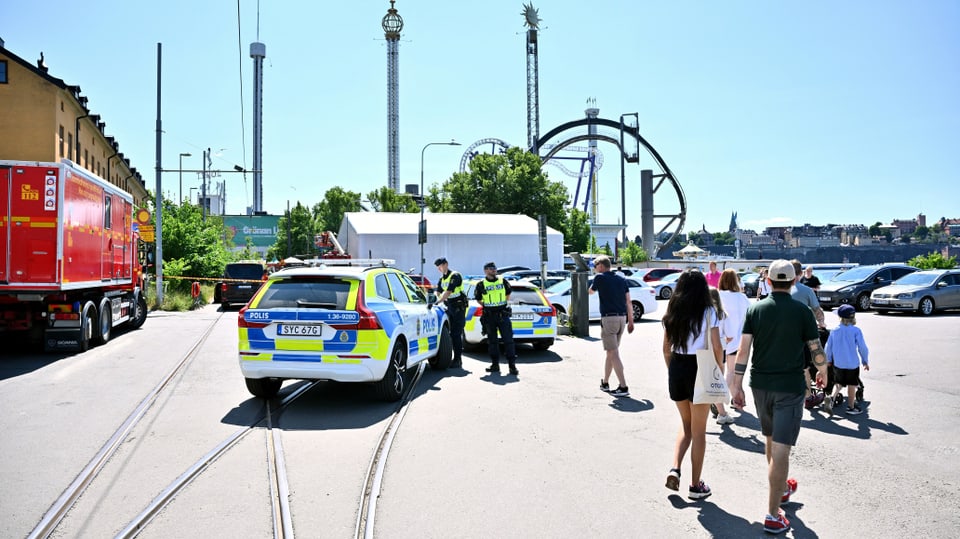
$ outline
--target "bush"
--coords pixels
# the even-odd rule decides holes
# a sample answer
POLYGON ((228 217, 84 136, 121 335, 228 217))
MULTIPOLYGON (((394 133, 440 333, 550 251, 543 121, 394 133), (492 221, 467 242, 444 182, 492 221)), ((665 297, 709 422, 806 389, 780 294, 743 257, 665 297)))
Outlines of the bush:
POLYGON ((909 260, 908 264, 916 267, 922 270, 933 269, 951 269, 957 266, 957 257, 953 256, 948 258, 944 257, 941 252, 932 252, 925 255, 920 255, 909 260))

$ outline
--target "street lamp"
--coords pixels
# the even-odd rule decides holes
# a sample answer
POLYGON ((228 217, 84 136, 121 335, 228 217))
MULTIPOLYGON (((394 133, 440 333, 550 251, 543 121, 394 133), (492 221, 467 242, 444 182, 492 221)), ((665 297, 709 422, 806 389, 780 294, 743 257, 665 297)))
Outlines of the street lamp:
POLYGON ((424 275, 424 243, 426 243, 426 228, 424 216, 425 203, 424 180, 424 156, 426 148, 433 145, 461 146, 461 144, 452 139, 448 142, 431 142, 423 146, 421 153, 420 186, 420 220, 418 232, 418 241, 420 244, 420 275, 422 280, 424 275))
POLYGON ((180 153, 179 156, 179 197, 178 206, 182 204, 183 199, 182 198, 182 173, 183 169, 182 162, 183 157, 192 157, 191 153, 180 153))

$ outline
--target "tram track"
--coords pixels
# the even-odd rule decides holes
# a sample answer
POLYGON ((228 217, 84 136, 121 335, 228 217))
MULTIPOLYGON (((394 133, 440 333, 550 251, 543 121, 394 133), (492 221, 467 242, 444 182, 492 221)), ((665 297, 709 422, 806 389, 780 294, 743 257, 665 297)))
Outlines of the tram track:
POLYGON ((131 432, 140 422, 167 386, 198 354, 201 347, 208 339, 224 313, 221 313, 205 330, 189 350, 185 353, 181 359, 146 396, 120 426, 46 512, 35 527, 28 535, 28 539, 44 539, 50 536, 62 521, 70 509, 118 449, 131 432))
MULTIPOLYGON (((314 381, 297 384, 282 399, 264 402, 263 410, 214 446, 164 488, 113 537, 120 538, 136 537, 197 478, 253 431, 262 430, 264 434, 264 448, 269 486, 273 536, 277 539, 292 539, 295 532, 291 506, 298 501, 291 498, 291 490, 287 476, 285 452, 279 422, 282 411, 319 383, 314 381)), ((198 355, 223 317, 222 312, 204 330, 182 357, 136 407, 42 517, 27 537, 31 538, 47 538, 63 532, 61 525, 69 513, 77 511, 74 507, 126 440, 135 437, 134 432, 165 392, 198 355)), ((382 490, 382 480, 390 449, 424 369, 422 362, 414 372, 404 396, 375 441, 369 463, 364 473, 355 527, 355 537, 372 538, 376 519, 377 502, 382 490)), ((88 514, 83 509, 77 516, 88 514)))

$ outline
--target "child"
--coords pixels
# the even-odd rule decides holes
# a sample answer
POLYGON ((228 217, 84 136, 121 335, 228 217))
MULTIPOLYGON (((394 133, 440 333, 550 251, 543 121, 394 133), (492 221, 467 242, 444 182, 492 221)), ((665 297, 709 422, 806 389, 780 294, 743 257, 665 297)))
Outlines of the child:
POLYGON ((850 305, 842 305, 837 312, 841 320, 840 325, 830 333, 825 350, 828 362, 833 364, 835 375, 835 395, 839 397, 840 387, 845 385, 847 389, 847 415, 855 415, 863 412, 856 403, 855 395, 859 382, 859 368, 862 363, 865 372, 869 370, 868 355, 868 350, 863 337, 862 331, 856 327, 855 308, 850 305))

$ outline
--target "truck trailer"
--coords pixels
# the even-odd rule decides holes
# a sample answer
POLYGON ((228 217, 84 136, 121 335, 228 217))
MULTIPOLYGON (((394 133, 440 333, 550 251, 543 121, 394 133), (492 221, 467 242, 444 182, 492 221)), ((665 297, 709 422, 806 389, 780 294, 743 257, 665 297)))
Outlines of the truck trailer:
POLYGON ((42 342, 45 350, 87 350, 91 344, 108 342, 112 329, 123 324, 135 329, 143 325, 147 315, 147 306, 143 291, 143 273, 139 250, 139 234, 133 221, 134 207, 131 195, 68 160, 57 163, 0 160, 0 324, 0 336, 42 342))

